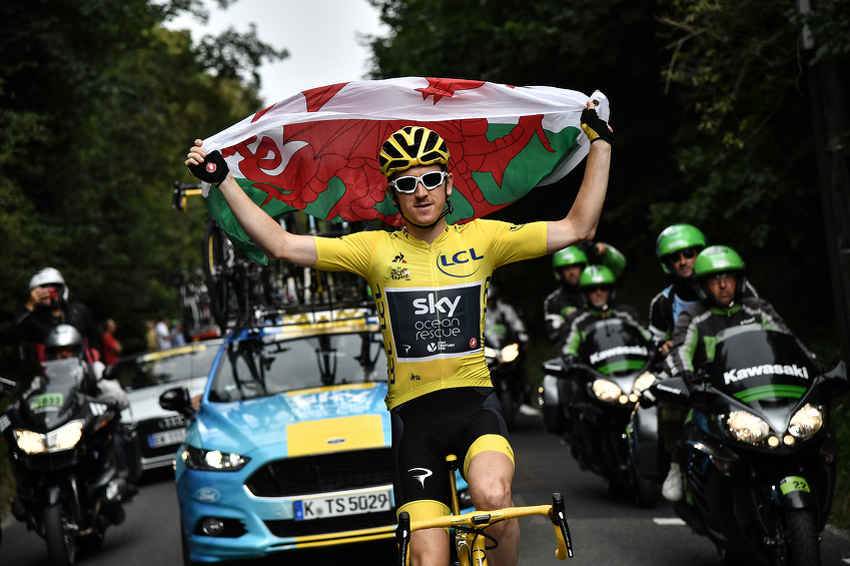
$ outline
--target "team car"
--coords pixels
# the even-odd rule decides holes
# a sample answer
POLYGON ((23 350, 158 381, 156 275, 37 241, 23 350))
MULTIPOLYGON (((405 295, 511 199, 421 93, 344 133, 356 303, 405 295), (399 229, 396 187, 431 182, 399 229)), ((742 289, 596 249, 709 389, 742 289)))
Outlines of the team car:
POLYGON ((108 369, 110 378, 118 380, 129 396, 129 407, 122 412, 121 419, 123 424, 133 430, 134 449, 128 451, 128 456, 135 459, 130 465, 137 475, 147 470, 165 467, 172 467, 175 451, 185 438, 185 417, 178 412, 165 410, 158 404, 159 397, 164 391, 179 385, 187 388, 191 396, 198 396, 203 392, 210 369, 223 339, 218 338, 167 349, 147 352, 122 358, 113 366, 108 369))
POLYGON ((396 523, 392 481, 390 417, 384 401, 387 392, 386 361, 378 319, 371 310, 360 308, 283 316, 279 325, 236 328, 226 337, 213 364, 198 410, 193 410, 189 392, 180 387, 167 392, 159 399, 164 407, 181 412, 189 419, 185 441, 176 454, 175 471, 185 564, 259 558, 283 550, 350 543, 392 537, 396 523))

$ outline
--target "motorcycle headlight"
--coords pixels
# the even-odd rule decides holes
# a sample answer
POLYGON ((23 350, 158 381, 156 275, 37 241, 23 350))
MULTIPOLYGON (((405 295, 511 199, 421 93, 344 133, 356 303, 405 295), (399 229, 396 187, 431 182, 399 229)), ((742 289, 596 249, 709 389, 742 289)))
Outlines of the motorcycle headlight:
POLYGON ((518 344, 514 343, 509 345, 502 349, 501 353, 502 361, 505 363, 509 363, 513 361, 518 357, 519 353, 519 348, 518 344))
POLYGON ((200 449, 187 445, 181 455, 181 457, 187 467, 191 469, 206 471, 236 471, 242 468, 250 461, 250 458, 234 453, 223 453, 217 450, 209 451, 200 449))
POLYGON ((83 420, 71 422, 54 431, 44 434, 22 429, 15 430, 15 437, 19 448, 26 453, 31 455, 36 454, 49 453, 73 449, 81 439, 82 435, 83 420))
POLYGON ((766 421, 746 411, 731 411, 726 421, 728 427, 728 431, 739 441, 755 444, 765 439, 769 433, 769 426, 766 421))
POLYGON ((656 380, 656 377, 652 373, 648 372, 644 372, 636 379, 633 386, 633 390, 638 393, 642 392, 649 388, 656 380))
POLYGON ((794 414, 789 423, 789 432, 795 437, 801 439, 806 439, 812 436, 820 430, 823 424, 823 416, 821 411, 816 407, 810 404, 807 404, 794 414))
POLYGON ((592 388, 593 392, 599 400, 612 403, 617 402, 623 391, 614 383, 608 380, 602 379, 598 379, 593 382, 592 388))

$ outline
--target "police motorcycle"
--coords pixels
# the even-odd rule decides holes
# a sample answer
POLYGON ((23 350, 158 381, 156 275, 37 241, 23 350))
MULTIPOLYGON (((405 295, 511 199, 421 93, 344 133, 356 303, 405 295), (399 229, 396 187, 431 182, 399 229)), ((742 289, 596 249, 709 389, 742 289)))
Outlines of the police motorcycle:
POLYGON ((126 516, 122 505, 127 482, 118 477, 113 446, 119 419, 117 408, 86 394, 92 377, 87 365, 79 356, 42 362, 43 373, 35 377, 25 390, 15 382, 3 379, 0 394, 12 397, 12 402, 0 417, 0 432, 8 445, 11 465, 18 490, 12 504, 12 515, 46 540, 50 565, 69 566, 75 562, 79 550, 88 550, 102 545, 107 527, 121 524, 126 516))
MULTIPOLYGON (((698 534, 711 538, 722 557, 769 565, 814 566, 820 564, 820 537, 830 512, 835 482, 836 437, 829 418, 830 397, 850 389, 844 362, 828 373, 817 367, 792 336, 752 325, 729 329, 717 339, 714 361, 698 371, 693 381, 677 377, 656 382, 643 394, 642 405, 665 400, 684 405, 690 410, 677 449, 685 486, 684 500, 674 503, 675 512, 698 534)), ((640 469, 650 475, 654 465, 642 466, 638 457, 640 469)))
POLYGON ((527 400, 530 389, 530 384, 527 379, 524 367, 523 345, 527 342, 527 337, 516 332, 508 325, 497 320, 485 329, 484 352, 492 383, 501 404, 503 417, 509 429, 515 429, 520 405, 527 400))
POLYGON ((589 329, 577 357, 562 353, 560 358, 547 361, 543 365, 544 376, 540 400, 545 428, 550 432, 563 435, 572 454, 582 469, 589 469, 604 478, 612 491, 629 495, 639 507, 653 507, 656 497, 655 482, 638 475, 630 455, 626 430, 641 393, 654 379, 649 371, 656 361, 658 349, 656 344, 646 338, 639 329, 615 317, 598 321, 589 329))

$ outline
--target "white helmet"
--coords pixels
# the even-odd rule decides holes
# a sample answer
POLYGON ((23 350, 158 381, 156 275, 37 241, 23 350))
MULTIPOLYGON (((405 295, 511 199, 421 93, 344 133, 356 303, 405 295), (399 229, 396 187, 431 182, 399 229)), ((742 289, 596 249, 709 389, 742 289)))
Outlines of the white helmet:
POLYGON ((32 291, 35 287, 47 285, 62 285, 62 300, 67 302, 69 291, 62 274, 56 269, 51 267, 48 267, 41 270, 31 277, 29 284, 29 290, 32 291))
POLYGON ((55 349, 61 347, 66 348, 72 348, 74 357, 82 358, 84 350, 84 343, 81 335, 75 327, 67 324, 60 324, 48 333, 44 343, 45 349, 48 359, 56 359, 55 349))

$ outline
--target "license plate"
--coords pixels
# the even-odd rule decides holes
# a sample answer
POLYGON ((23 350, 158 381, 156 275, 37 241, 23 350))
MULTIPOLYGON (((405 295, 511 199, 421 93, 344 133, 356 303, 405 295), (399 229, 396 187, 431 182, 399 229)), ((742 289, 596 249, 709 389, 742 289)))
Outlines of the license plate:
POLYGON ((177 429, 173 430, 150 434, 148 436, 148 443, 151 448, 157 448, 159 447, 182 443, 185 439, 185 429, 177 429))
POLYGON ((307 520, 386 511, 391 510, 390 491, 385 489, 329 495, 293 501, 295 520, 307 520))

